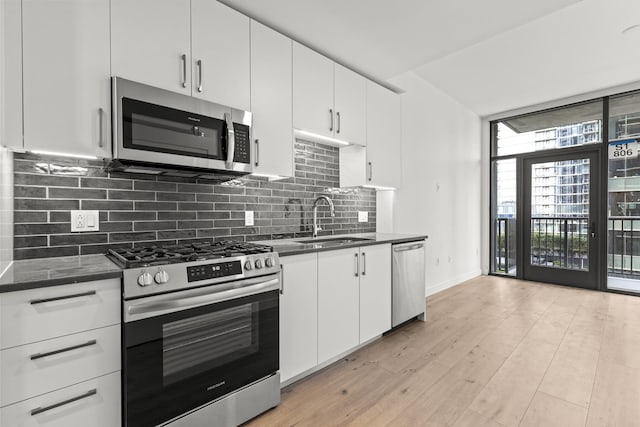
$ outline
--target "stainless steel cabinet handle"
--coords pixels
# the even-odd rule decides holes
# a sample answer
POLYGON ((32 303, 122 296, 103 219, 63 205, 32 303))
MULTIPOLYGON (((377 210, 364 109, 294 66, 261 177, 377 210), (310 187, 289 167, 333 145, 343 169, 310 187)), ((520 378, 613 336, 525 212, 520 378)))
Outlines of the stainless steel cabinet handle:
POLYGON ((70 351, 86 347, 92 346, 97 344, 97 340, 94 339, 86 342, 86 343, 79 344, 43 353, 37 353, 30 356, 30 360, 35 360, 51 356, 70 351))
POLYGON ((101 149, 104 145, 104 110, 101 106, 98 110, 99 126, 99 135, 98 144, 101 149))
POLYGON ((87 292, 81 293, 62 296, 57 297, 53 297, 41 299, 38 299, 30 301, 30 304, 34 305, 61 300, 76 298, 78 298, 86 296, 96 295, 96 291, 92 290, 87 292))
POLYGON ((198 69, 198 80, 197 91, 199 92, 203 92, 203 88, 202 71, 203 66, 202 64, 202 60, 197 60, 196 64, 198 69))
POLYGON ((341 121, 340 112, 336 112, 337 122, 337 128, 336 133, 340 133, 341 125, 341 121))
POLYGON ((332 109, 329 109, 330 117, 330 126, 329 130, 332 131, 333 131, 334 124, 333 111, 332 109))
POLYGON ((183 75, 182 76, 182 80, 181 84, 183 88, 187 88, 187 61, 186 54, 182 54, 180 58, 181 58, 183 75))
POLYGON ((255 147, 256 156, 255 165, 256 167, 259 166, 259 139, 256 139, 255 142, 255 147))
POLYGON ((280 295, 284 295, 284 289, 285 285, 284 278, 284 265, 282 264, 279 266, 281 267, 280 276, 280 295))
POLYGON ((372 181, 372 177, 373 171, 372 162, 368 162, 369 170, 369 172, 368 181, 372 181))
POLYGON ((366 274, 366 255, 363 251, 362 253, 363 267, 362 272, 362 276, 365 276, 366 274))
POLYGON ((224 116, 227 127, 227 158, 225 164, 228 169, 232 169, 234 165, 235 143, 235 133, 232 119, 230 113, 224 113, 224 116))
POLYGON ((358 277, 359 275, 359 257, 358 253, 355 253, 355 277, 358 277))
POLYGON ((413 250, 419 249, 423 247, 425 245, 422 243, 418 243, 418 244, 407 246, 402 246, 394 247, 394 252, 399 252, 413 250))
POLYGON ((29 415, 34 416, 42 413, 68 404, 77 401, 97 394, 97 389, 92 389, 83 394, 45 407, 39 407, 32 410, 29 415))

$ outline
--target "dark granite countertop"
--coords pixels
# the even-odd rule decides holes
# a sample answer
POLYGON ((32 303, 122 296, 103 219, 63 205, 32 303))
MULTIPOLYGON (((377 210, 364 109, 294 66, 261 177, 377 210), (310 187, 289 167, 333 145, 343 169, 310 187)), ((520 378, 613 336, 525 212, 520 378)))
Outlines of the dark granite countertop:
POLYGON ((122 270, 104 255, 84 255, 80 256, 72 256, 45 258, 14 261, 0 278, 0 293, 83 282, 122 277, 122 270))
POLYGON ((315 239, 309 238, 303 238, 261 241, 259 243, 271 246, 280 256, 287 256, 308 253, 327 251, 387 243, 402 243, 423 240, 429 237, 425 235, 414 235, 379 233, 357 233, 355 234, 336 235, 320 236, 314 240, 318 243, 300 243, 315 239), (331 239, 339 239, 341 238, 354 238, 354 241, 343 243, 322 243, 322 240, 331 239))

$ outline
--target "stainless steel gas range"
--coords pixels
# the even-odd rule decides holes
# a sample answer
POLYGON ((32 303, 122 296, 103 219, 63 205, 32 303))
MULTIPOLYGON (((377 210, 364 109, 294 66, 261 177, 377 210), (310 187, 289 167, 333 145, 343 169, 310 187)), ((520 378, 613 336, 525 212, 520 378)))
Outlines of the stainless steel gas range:
POLYGON ((166 426, 177 427, 210 426, 236 426, 277 405, 280 401, 278 313, 279 306, 280 270, 278 255, 267 246, 248 243, 227 241, 213 243, 111 250, 111 258, 123 267, 123 425, 129 427, 166 426))

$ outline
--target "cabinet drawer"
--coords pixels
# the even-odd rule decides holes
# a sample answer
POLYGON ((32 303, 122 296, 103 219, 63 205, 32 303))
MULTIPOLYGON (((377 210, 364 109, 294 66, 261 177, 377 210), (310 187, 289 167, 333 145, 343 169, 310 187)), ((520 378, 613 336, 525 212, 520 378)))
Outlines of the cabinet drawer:
POLYGON ((104 280, 6 293, 0 295, 0 349, 7 348, 120 323, 120 307, 121 293, 120 278, 104 280))
POLYGON ((0 426, 34 427, 121 427, 120 371, 78 384, 8 406, 0 408, 0 426))
POLYGON ((120 370, 120 324, 112 326, 2 350, 0 354, 0 379, 0 406, 4 406, 96 377, 120 370))

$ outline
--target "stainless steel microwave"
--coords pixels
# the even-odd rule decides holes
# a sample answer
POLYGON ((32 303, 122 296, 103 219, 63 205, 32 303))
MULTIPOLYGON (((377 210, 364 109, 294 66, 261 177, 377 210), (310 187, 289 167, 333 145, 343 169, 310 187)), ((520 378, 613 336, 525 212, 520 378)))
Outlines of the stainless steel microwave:
POLYGON ((181 176, 200 176, 208 174, 222 173, 233 176, 252 173, 251 129, 252 119, 251 113, 188 96, 120 78, 112 77, 113 159, 107 167, 112 170, 170 175, 175 171, 183 171, 181 176))

